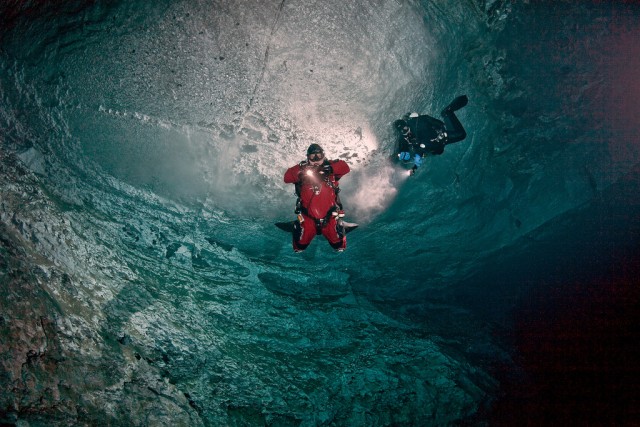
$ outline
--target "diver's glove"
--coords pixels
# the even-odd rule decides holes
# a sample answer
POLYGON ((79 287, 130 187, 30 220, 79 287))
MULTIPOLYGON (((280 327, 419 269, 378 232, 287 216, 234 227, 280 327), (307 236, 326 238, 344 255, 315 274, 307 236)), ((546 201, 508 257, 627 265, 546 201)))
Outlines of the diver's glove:
POLYGON ((305 183, 314 182, 323 177, 323 175, 319 175, 319 166, 309 165, 300 170, 299 174, 299 178, 300 182, 305 183))
POLYGON ((321 175, 326 176, 331 175, 333 172, 332 166, 329 164, 325 164, 320 168, 319 172, 321 175))

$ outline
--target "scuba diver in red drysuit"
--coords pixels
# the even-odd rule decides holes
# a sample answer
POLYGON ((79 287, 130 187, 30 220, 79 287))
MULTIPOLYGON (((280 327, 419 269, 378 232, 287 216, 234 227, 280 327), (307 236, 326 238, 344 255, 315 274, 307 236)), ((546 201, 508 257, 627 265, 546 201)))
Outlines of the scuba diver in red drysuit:
POLYGON ((295 252, 300 252, 306 249, 316 235, 323 234, 333 248, 338 251, 346 250, 346 233, 341 219, 344 215, 338 194, 339 190, 338 180, 350 171, 348 164, 342 160, 327 160, 321 147, 317 144, 311 144, 307 151, 307 160, 303 161, 287 170, 284 176, 284 182, 295 184, 298 201, 296 207, 298 218, 294 223, 293 240, 293 248, 295 252))

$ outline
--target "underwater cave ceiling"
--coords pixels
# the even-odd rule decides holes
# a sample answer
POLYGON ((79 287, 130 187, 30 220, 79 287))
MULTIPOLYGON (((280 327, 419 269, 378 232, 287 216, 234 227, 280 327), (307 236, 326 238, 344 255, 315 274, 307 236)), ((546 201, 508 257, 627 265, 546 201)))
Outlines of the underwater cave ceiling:
POLYGON ((637 423, 637 368, 625 364, 635 359, 638 292, 638 147, 639 83, 638 7, 633 3, 385 0, 304 2, 219 0, 26 2, 9 0, 0 5, 0 383, 0 424, 19 425, 456 425, 589 422, 637 423), (273 225, 294 218, 295 195, 282 178, 286 169, 302 160, 309 144, 320 143, 329 157, 347 161, 352 171, 339 182, 348 221, 359 223, 343 253, 335 253, 321 235, 301 254, 292 252, 291 237, 273 225), (394 161, 397 142, 392 123, 408 111, 438 116, 444 106, 463 93, 470 103, 457 112, 468 136, 426 160, 414 176, 394 161))

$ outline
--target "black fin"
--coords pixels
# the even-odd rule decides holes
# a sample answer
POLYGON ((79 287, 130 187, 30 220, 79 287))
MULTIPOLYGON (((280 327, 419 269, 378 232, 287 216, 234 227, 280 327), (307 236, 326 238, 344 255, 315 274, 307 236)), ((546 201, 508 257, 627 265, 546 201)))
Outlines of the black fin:
MULTIPOLYGON (((295 221, 289 221, 287 222, 279 222, 275 223, 276 226, 282 230, 286 232, 293 233, 295 229, 295 221)), ((346 222, 344 222, 344 226, 346 233, 348 233, 352 231, 358 227, 358 224, 346 222)))
POLYGON ((286 222, 279 222, 275 223, 276 226, 282 230, 288 232, 292 233, 294 230, 294 225, 295 221, 290 221, 286 222))
POLYGON ((344 221, 343 224, 344 229, 347 234, 352 231, 358 227, 358 224, 354 223, 351 223, 344 221))

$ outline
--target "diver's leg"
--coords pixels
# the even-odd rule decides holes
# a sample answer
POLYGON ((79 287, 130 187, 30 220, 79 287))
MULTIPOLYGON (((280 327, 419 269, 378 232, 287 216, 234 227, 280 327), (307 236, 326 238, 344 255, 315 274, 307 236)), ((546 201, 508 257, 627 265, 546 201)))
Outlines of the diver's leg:
POLYGON ((462 140, 466 138, 466 131, 455 114, 456 111, 466 106, 468 102, 468 98, 465 94, 454 99, 441 113, 442 117, 443 117, 447 134, 446 144, 451 144, 462 140))
POLYGON ((316 234, 316 230, 315 221, 306 215, 302 214, 303 221, 301 222, 296 220, 294 225, 293 240, 293 248, 295 252, 301 252, 307 248, 315 236, 316 234))
POLYGON ((332 216, 330 220, 322 230, 322 233, 332 247, 338 251, 342 251, 346 249, 346 233, 342 232, 343 233, 339 232, 339 228, 338 226, 336 217, 332 216))
POLYGON ((447 137, 444 144, 451 144, 465 139, 467 135, 465 130, 461 123, 453 111, 449 111, 446 115, 443 115, 445 125, 445 129, 447 133, 447 137))
POLYGON ((468 98, 466 95, 462 95, 455 98, 441 113, 442 116, 446 116, 449 112, 453 112, 458 110, 462 108, 468 104, 468 98))

